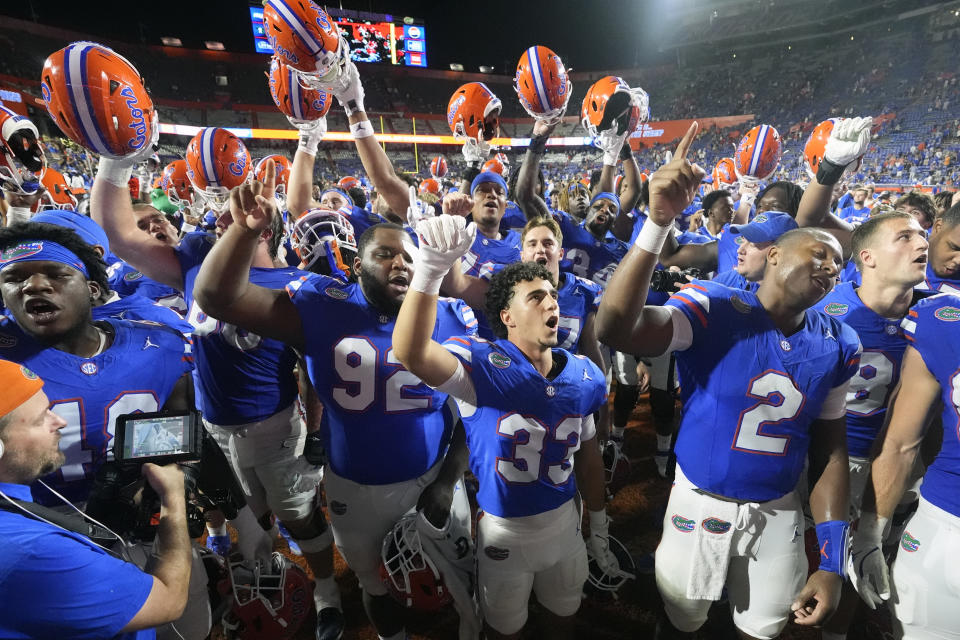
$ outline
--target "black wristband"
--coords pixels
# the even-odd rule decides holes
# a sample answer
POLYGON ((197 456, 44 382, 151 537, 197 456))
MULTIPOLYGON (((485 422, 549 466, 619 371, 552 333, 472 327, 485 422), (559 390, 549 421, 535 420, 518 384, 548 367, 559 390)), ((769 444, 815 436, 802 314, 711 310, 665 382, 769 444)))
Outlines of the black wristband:
POLYGON ((628 160, 633 157, 632 147, 630 147, 629 139, 624 141, 620 151, 619 158, 622 161, 628 160))
POLYGON ((826 186, 831 186, 837 184, 840 180, 846 167, 835 164, 829 161, 825 158, 821 158, 816 177, 816 181, 820 184, 826 186))
POLYGON ((544 154, 546 145, 550 135, 539 135, 537 136, 531 136, 530 143, 528 151, 535 154, 540 155, 544 154))

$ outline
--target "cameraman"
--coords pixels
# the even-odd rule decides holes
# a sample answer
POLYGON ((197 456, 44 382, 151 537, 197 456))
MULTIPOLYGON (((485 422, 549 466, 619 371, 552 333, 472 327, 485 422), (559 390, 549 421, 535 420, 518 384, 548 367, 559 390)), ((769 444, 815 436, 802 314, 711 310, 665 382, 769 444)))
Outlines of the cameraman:
MULTIPOLYGON (((0 599, 7 613, 0 617, 0 637, 91 638, 155 638, 152 628, 178 619, 185 609, 191 568, 190 540, 187 533, 183 476, 176 466, 143 465, 144 476, 160 497, 161 508, 157 539, 157 557, 150 574, 112 555, 86 537, 46 520, 45 515, 55 520, 53 513, 33 504, 29 485, 40 477, 59 469, 66 458, 59 448, 60 430, 68 423, 49 410, 49 401, 42 389, 43 381, 23 366, 0 359, 0 386, 5 390, 0 400, 0 567, 0 599)), ((74 524, 81 530, 87 523, 77 516, 74 524)))

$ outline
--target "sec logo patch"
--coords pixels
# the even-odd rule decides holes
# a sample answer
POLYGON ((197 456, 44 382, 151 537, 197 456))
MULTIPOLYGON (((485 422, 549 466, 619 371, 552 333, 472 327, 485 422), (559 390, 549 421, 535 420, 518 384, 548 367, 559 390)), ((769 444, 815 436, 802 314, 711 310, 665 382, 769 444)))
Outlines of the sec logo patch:
POLYGON ((81 372, 87 375, 94 375, 98 372, 98 368, 95 362, 84 362, 80 367, 81 372))

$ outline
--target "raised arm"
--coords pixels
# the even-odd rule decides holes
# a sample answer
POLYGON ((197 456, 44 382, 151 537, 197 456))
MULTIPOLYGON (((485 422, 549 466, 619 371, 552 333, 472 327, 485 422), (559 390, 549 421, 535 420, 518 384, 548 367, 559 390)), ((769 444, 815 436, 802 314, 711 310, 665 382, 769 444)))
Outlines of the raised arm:
POLYGON ((286 204, 288 212, 296 218, 308 210, 320 206, 313 198, 313 179, 315 160, 319 145, 327 130, 326 118, 322 117, 317 120, 311 121, 299 121, 288 118, 293 125, 299 130, 299 141, 292 165, 286 189, 286 204))
POLYGON ((833 184, 821 184, 813 180, 805 189, 799 205, 796 220, 799 227, 820 227, 825 229, 837 238, 842 247, 845 258, 849 258, 851 250, 851 241, 853 226, 830 212, 830 205, 832 198, 833 184))
POLYGON ((536 120, 534 125, 530 144, 524 156, 517 179, 515 190, 513 197, 517 204, 523 212, 527 220, 549 216, 550 213, 546 203, 536 193, 541 160, 545 152, 546 144, 557 123, 549 124, 541 120, 536 120))
POLYGON ((432 338, 436 320, 437 297, 443 278, 453 265, 473 243, 477 228, 471 223, 468 227, 464 218, 444 214, 419 222, 417 230, 420 240, 420 247, 411 284, 402 304, 393 333, 393 353, 404 367, 430 386, 437 387, 448 381, 457 371, 460 364, 458 359, 432 338))
POLYGON ((633 246, 615 271, 601 302, 596 320, 598 337, 605 344, 617 350, 638 355, 659 355, 665 352, 673 340, 673 326, 670 313, 661 307, 645 307, 650 280, 664 242, 672 233, 672 222, 692 201, 704 173, 700 167, 687 161, 686 155, 699 127, 695 121, 679 144, 672 160, 653 174, 650 179, 650 214, 633 246))
POLYGON ((705 272, 716 271, 718 267, 718 244, 716 240, 701 244, 693 243, 680 245, 672 232, 666 239, 659 257, 659 262, 666 267, 677 267, 682 268, 695 267, 705 272))
POLYGON ((299 314, 285 291, 259 287, 249 282, 250 269, 261 233, 269 227, 272 217, 279 215, 273 193, 276 166, 269 160, 265 185, 256 181, 236 187, 230 194, 230 209, 234 221, 214 246, 204 261, 196 280, 194 292, 195 299, 208 315, 263 336, 280 340, 302 351, 304 344, 303 330, 299 314))
POLYGON ((634 222, 630 215, 640 199, 642 184, 639 167, 628 141, 622 147, 620 155, 624 172, 625 186, 620 196, 621 206, 620 212, 615 220, 612 231, 618 239, 628 242, 633 232, 634 222))
POLYGON ((148 277, 180 291, 184 289, 182 270, 174 249, 165 243, 138 228, 134 214, 129 190, 127 186, 135 161, 131 164, 132 158, 117 160, 101 157, 94 183, 91 191, 90 208, 91 216, 107 233, 113 253, 136 268, 148 277))

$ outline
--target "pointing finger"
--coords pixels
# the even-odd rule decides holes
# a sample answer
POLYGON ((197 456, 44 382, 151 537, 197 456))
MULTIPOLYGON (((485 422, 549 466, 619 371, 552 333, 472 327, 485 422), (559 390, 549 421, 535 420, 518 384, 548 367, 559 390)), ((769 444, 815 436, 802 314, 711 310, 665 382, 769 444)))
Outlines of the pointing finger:
POLYGON ((698 122, 694 121, 690 126, 683 138, 678 145, 675 152, 674 157, 685 158, 693 141, 698 133, 699 127, 698 122))

